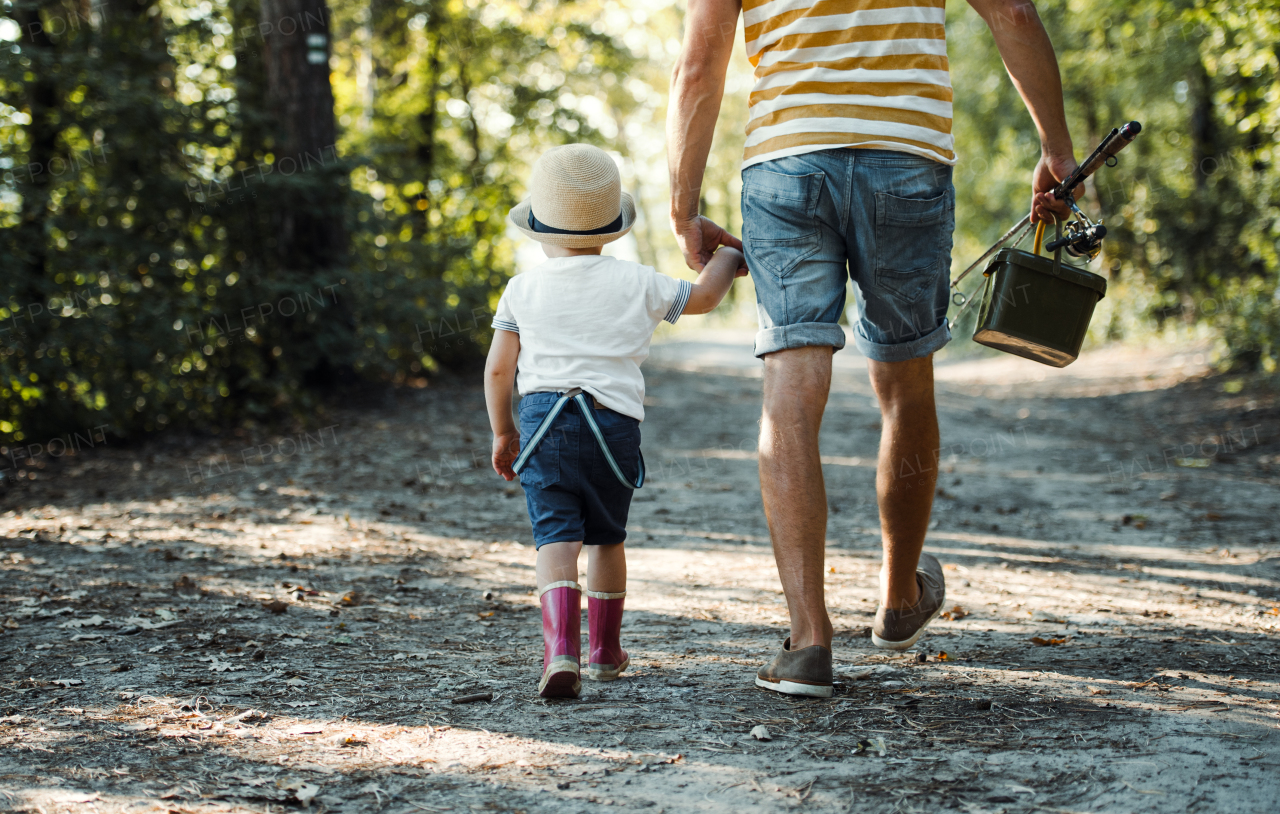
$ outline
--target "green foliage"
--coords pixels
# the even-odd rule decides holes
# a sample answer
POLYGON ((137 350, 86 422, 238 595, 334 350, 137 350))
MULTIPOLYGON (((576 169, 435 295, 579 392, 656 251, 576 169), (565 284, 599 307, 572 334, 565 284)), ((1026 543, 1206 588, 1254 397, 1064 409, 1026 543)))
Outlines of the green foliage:
MULTIPOLYGON (((278 113, 267 100, 262 31, 259 0, 110 0, 91 6, 55 0, 0 0, 0 442, 33 441, 106 423, 118 435, 306 414, 315 408, 317 387, 356 376, 418 384, 434 370, 475 365, 489 336, 489 311, 516 262, 504 215, 519 196, 529 161, 550 144, 589 140, 622 156, 624 182, 642 206, 634 238, 641 259, 674 274, 683 270, 667 227, 662 124, 669 72, 682 30, 682 6, 601 0, 338 0, 331 6, 331 77, 339 126, 338 143, 313 155, 287 155, 278 136, 278 113), (316 259, 283 238, 299 207, 345 227, 341 250, 316 259)), ((1274 371, 1280 330, 1280 173, 1276 143, 1280 117, 1280 6, 1273 0, 1043 0, 1038 5, 1057 47, 1078 154, 1122 122, 1138 118, 1146 127, 1138 142, 1090 183, 1088 205, 1111 231, 1098 267, 1112 283, 1093 325, 1100 339, 1159 331, 1220 338, 1226 361, 1274 371)), ((989 31, 966 4, 950 4, 948 25, 958 150, 956 259, 964 265, 1024 213, 1038 145, 1029 117, 1004 73, 989 31)), ((751 71, 737 48, 703 192, 707 213, 739 231, 738 172, 751 71)))
POLYGON ((121 436, 176 426, 203 427, 305 414, 316 407, 316 387, 343 379, 344 371, 403 383, 444 365, 468 366, 480 358, 495 294, 514 268, 503 222, 529 157, 550 143, 606 139, 564 103, 568 93, 588 97, 604 72, 626 75, 629 54, 591 24, 593 9, 586 5, 376 1, 333 8, 333 84, 342 128, 338 144, 314 154, 282 155, 275 112, 266 99, 262 32, 258 0, 131 2, 113 0, 88 17, 55 0, 15 0, 1 7, 11 24, 0 28, 0 321, 0 442, 35 442, 78 428, 102 426, 121 436), (280 254, 287 216, 301 201, 310 215, 332 215, 347 226, 348 250, 324 261, 280 254))
MULTIPOLYGON (((1199 0, 1075 0, 1037 4, 1057 49, 1078 157, 1094 146, 1110 128, 1137 118, 1145 130, 1115 168, 1101 170, 1089 184, 1089 207, 1106 222, 1109 234, 1097 266, 1111 279, 1111 290, 1093 324, 1100 338, 1115 338, 1176 328, 1194 333, 1196 324, 1212 324, 1224 339, 1226 359, 1274 370, 1280 233, 1280 178, 1275 141, 1280 112, 1280 75, 1275 44, 1280 37, 1280 6, 1271 0, 1240 3, 1199 0)), ((1029 174, 1038 154, 1038 142, 1029 118, 1004 74, 988 29, 972 11, 958 5, 949 11, 948 35, 956 97, 955 130, 961 158, 956 175, 958 198, 957 259, 974 257, 1026 211, 1029 174)))

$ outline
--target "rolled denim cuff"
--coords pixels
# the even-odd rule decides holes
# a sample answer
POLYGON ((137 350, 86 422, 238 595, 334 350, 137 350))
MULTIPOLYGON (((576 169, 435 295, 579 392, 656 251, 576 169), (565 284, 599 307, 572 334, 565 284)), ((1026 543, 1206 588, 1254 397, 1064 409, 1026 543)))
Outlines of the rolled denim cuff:
POLYGON ((854 342, 856 347, 866 358, 881 362, 896 362, 925 357, 941 349, 952 339, 948 321, 945 317, 941 325, 929 333, 908 342, 892 344, 878 344, 870 341, 858 331, 854 330, 854 342))
POLYGON ((846 343, 845 330, 836 323, 812 322, 773 327, 759 330, 755 339, 755 356, 759 358, 777 351, 802 347, 827 346, 837 350, 842 349, 846 343))

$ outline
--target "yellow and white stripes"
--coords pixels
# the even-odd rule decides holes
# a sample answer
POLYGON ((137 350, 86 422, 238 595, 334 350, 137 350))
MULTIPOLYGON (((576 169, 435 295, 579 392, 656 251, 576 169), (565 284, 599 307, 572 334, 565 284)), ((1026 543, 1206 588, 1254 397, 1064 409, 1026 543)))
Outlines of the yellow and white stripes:
POLYGON ((956 163, 951 132, 952 100, 944 30, 945 0, 743 0, 746 51, 755 69, 756 83, 751 96, 744 166, 790 155, 835 147, 866 147, 906 151, 948 164, 956 163))

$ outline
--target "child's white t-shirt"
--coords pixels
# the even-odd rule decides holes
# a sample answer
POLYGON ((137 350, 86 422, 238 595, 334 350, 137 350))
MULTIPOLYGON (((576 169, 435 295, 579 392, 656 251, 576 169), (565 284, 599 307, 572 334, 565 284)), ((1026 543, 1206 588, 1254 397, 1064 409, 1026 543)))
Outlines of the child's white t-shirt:
POLYGON ((662 319, 675 324, 693 291, 690 283, 657 272, 653 268, 606 256, 555 257, 511 279, 500 299, 492 325, 495 329, 516 332, 521 337, 516 386, 521 396, 536 392, 563 392, 578 386, 595 397, 601 405, 643 421, 644 380, 639 366, 647 358, 652 334, 662 319))

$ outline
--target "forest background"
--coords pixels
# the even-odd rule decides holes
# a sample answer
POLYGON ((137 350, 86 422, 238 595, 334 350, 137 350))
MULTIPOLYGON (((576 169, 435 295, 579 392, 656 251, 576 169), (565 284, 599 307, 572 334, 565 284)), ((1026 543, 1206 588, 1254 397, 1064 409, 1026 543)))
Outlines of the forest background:
MULTIPOLYGON (((422 387, 441 372, 473 370, 491 336, 488 317, 504 282, 529 258, 503 223, 537 154, 551 145, 579 140, 613 152, 641 212, 638 226, 618 251, 670 274, 687 276, 668 226, 663 125, 670 71, 682 36, 683 2, 587 0, 333 0, 1 0, 0 22, 0 445, 23 456, 110 435, 131 438, 174 427, 198 430, 298 419, 321 408, 327 393, 375 383, 422 387)), ((1088 212, 1105 219, 1110 235, 1093 268, 1109 278, 1110 290, 1093 322, 1093 341, 1171 340, 1209 347, 1222 368, 1272 374, 1280 353, 1280 147, 1280 0, 1042 0, 1037 5, 1058 50, 1078 158, 1112 127, 1137 118, 1145 131, 1118 163, 1089 182, 1088 212)), ((956 95, 957 269, 964 267, 1024 213, 1039 143, 982 21, 965 3, 948 3, 948 46, 956 95)), ((751 74, 740 47, 733 62, 703 196, 705 213, 740 234, 739 169, 751 74)), ((726 323, 753 320, 755 298, 743 283, 718 313, 726 323)), ((981 353, 971 342, 956 342, 946 353, 981 353)))

